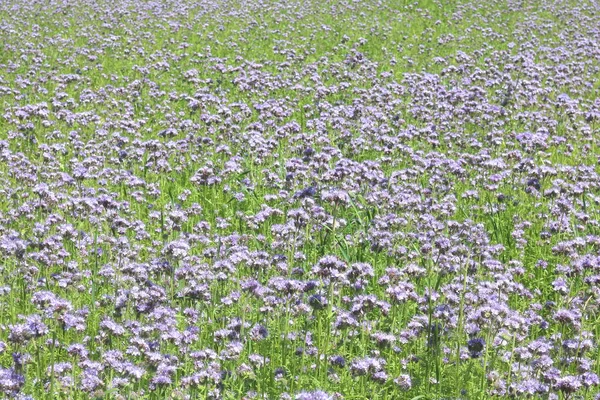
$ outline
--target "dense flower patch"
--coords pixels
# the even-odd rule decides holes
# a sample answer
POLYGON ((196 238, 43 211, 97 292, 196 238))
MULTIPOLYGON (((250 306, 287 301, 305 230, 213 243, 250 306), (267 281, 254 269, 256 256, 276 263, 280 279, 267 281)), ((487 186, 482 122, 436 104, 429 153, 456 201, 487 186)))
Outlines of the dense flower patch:
POLYGON ((477 399, 500 398, 569 399, 597 397, 600 369, 600 6, 593 1, 349 1, 77 0, 73 2, 8 0, 0 2, 0 394, 5 398, 101 399, 477 399))

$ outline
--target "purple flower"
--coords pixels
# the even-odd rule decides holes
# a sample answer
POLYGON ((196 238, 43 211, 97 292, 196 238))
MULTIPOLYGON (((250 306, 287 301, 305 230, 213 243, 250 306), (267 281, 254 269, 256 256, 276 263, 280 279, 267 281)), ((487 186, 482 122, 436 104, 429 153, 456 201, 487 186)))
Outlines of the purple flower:
POLYGON ((332 365, 342 368, 345 367, 346 363, 344 357, 343 357, 339 355, 337 355, 330 357, 329 360, 332 365))
POLYGON ((327 298, 319 294, 314 294, 308 297, 308 304, 315 310, 319 310, 324 309, 327 305, 328 303, 327 298))
POLYGON ((401 374, 396 378, 394 379, 394 383, 403 390, 409 390, 412 386, 412 381, 409 375, 407 374, 401 374))
POLYGON ((574 393, 579 390, 582 386, 582 382, 580 380, 577 376, 565 376, 557 379, 555 386, 558 390, 564 393, 570 394, 574 393))
POLYGON ((382 371, 386 364, 386 361, 382 358, 378 358, 366 357, 353 360, 350 365, 350 370, 353 374, 357 376, 361 376, 382 371))
POLYGON ((23 375, 19 374, 12 369, 6 369, 0 368, 0 392, 1 392, 7 395, 14 396, 19 392, 25 383, 25 379, 23 375))
POLYGON ((315 390, 317 391, 302 391, 295 395, 294 399, 297 400, 333 400, 334 396, 320 390, 315 390))
POLYGON ((470 339, 467 343, 467 345, 471 358, 476 358, 480 357, 485 347, 485 340, 481 338, 473 338, 475 339, 470 339))
POLYGON ((310 186, 306 188, 299 191, 294 194, 294 198, 302 199, 306 198, 313 197, 316 195, 317 190, 315 186, 310 186))
POLYGON ((597 374, 596 374, 592 372, 585 372, 580 376, 580 380, 584 387, 588 388, 593 386, 597 386, 600 385, 600 380, 597 374))
POLYGON ((90 393, 98 389, 104 385, 102 379, 98 376, 98 372, 95 369, 87 368, 82 371, 81 383, 80 388, 85 392, 90 393))

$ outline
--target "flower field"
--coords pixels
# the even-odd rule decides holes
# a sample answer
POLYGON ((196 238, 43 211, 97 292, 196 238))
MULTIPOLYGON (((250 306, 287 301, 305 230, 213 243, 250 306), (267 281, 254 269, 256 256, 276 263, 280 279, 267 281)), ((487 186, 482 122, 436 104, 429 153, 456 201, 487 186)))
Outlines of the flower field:
POLYGON ((0 5, 0 397, 10 399, 218 399, 345 400, 600 399, 600 77, 600 5, 594 0, 363 0, 113 0, 1 0, 0 5))

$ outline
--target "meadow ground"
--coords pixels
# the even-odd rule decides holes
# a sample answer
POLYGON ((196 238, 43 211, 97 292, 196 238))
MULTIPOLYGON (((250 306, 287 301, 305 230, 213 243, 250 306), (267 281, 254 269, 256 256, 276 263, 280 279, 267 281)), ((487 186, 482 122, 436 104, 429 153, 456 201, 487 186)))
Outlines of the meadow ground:
POLYGON ((18 399, 440 399, 594 399, 599 389, 600 359, 600 4, 591 0, 476 1, 224 0, 89 0, 57 1, 1 0, 0 13, 0 396, 18 399))

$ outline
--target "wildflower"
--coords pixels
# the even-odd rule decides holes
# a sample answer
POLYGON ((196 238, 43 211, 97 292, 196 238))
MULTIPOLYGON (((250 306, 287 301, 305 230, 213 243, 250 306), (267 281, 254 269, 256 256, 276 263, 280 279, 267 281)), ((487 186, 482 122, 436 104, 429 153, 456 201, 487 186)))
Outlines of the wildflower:
POLYGON ((475 339, 470 339, 467 344, 467 345, 471 358, 476 358, 480 357, 485 347, 485 340, 481 338, 473 338, 475 339))
POLYGON ((401 374, 396 378, 394 379, 394 383, 403 390, 409 390, 412 386, 412 381, 409 375, 407 374, 401 374))

